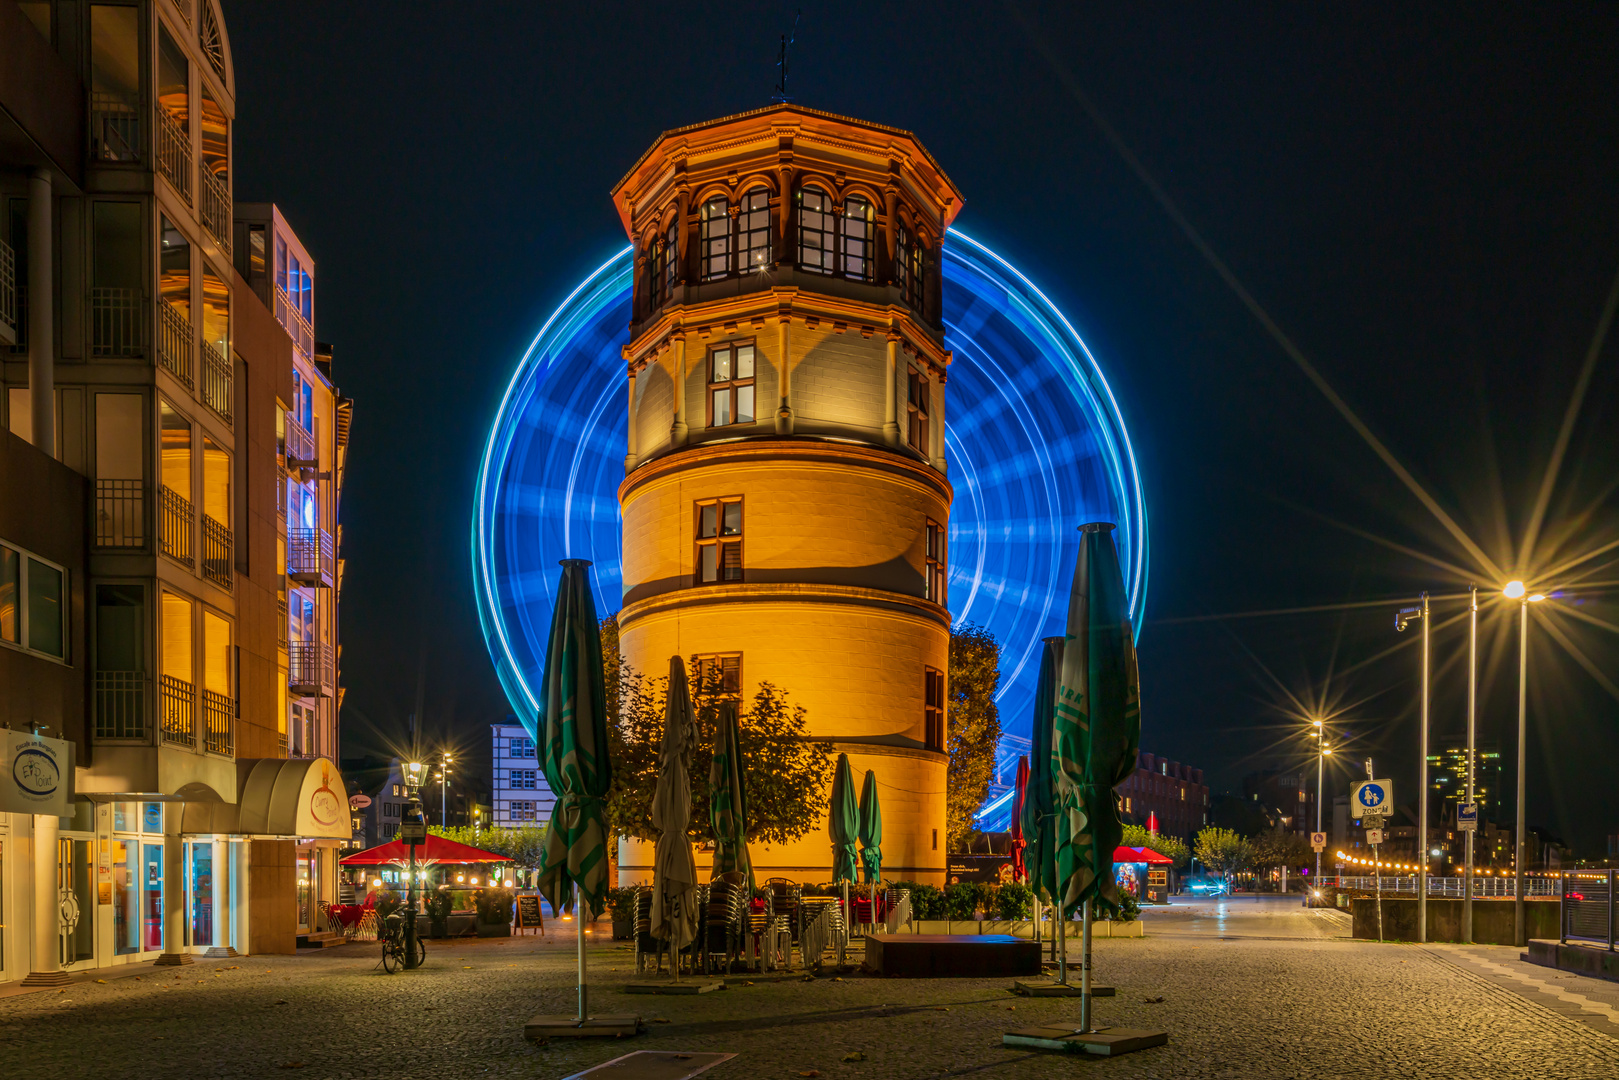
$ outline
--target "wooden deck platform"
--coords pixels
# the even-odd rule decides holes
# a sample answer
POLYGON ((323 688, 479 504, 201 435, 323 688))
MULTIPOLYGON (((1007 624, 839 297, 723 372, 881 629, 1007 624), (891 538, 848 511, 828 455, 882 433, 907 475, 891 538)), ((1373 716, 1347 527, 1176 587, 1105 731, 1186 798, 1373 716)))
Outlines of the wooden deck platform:
POLYGON ((865 965, 874 973, 891 977, 929 978, 952 977, 994 978, 1041 975, 1041 943, 1005 935, 882 934, 865 936, 865 965))

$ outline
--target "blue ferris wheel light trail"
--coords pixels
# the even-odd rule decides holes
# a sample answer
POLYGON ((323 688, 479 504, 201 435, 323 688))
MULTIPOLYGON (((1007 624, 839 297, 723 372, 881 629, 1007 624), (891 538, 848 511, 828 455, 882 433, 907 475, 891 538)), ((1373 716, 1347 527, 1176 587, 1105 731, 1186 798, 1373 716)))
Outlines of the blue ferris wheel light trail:
MULTIPOLYGON (((1026 735, 1042 637, 1062 633, 1081 522, 1113 521, 1137 633, 1146 601, 1148 554, 1146 512, 1133 452, 1119 407, 1095 358, 1063 314, 1018 270, 984 246, 952 228, 943 251, 945 345, 951 350, 945 436, 949 476, 955 490, 949 525, 949 600, 954 622, 985 626, 1001 644, 1000 712, 1003 730, 1026 735)), ((478 473, 472 535, 474 584, 483 631, 504 690, 520 721, 532 729, 559 559, 589 558, 599 611, 616 612, 621 598, 619 486, 627 440, 626 382, 621 348, 630 318, 632 251, 626 246, 580 283, 547 320, 521 359, 501 401, 478 473)))

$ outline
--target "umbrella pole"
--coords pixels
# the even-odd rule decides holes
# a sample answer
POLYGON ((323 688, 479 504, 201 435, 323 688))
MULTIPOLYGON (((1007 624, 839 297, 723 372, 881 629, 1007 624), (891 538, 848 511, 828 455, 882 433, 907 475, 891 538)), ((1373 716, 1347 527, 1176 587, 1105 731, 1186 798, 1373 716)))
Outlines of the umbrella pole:
POLYGON ((578 1022, 583 1023, 587 1017, 586 954, 584 937, 585 931, 584 911, 581 904, 582 896, 578 882, 574 881, 574 901, 577 942, 578 1006, 578 1022))
POLYGON ((1068 981, 1066 958, 1065 921, 1065 913, 1061 898, 1057 897, 1054 909, 1054 916, 1057 924, 1054 948, 1058 955, 1059 983, 1066 985, 1068 981))
POLYGON ((1093 900, 1087 897, 1083 908, 1081 977, 1082 1017, 1081 1033, 1088 1033, 1092 1031, 1091 1010, 1091 966, 1092 960, 1091 941, 1093 900))

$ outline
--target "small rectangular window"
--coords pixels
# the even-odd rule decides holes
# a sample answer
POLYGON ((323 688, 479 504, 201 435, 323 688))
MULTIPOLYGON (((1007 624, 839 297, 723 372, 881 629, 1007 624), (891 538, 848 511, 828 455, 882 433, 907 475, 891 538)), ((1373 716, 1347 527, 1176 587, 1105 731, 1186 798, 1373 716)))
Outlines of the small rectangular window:
POLYGON ((702 691, 715 693, 732 700, 740 700, 742 686, 741 677, 742 652, 697 655, 693 657, 697 685, 702 691))
POLYGON ((709 427, 720 427, 736 424, 750 424, 755 422, 755 384, 756 352, 754 343, 746 342, 717 347, 710 351, 709 376, 709 427))
POLYGON ((945 747, 945 688, 944 673, 936 668, 924 667, 924 680, 925 744, 928 749, 943 753, 945 747))
POLYGON ((941 605, 947 605, 946 587, 947 579, 946 536, 944 527, 929 519, 926 524, 925 555, 925 597, 941 605))
POLYGON ((911 366, 908 370, 908 390, 907 399, 908 425, 907 442, 912 449, 926 455, 930 452, 929 435, 929 410, 930 403, 929 382, 923 373, 911 366))
POLYGON ((743 512, 742 497, 698 501, 695 505, 696 531, 696 584, 741 582, 743 578, 743 512))

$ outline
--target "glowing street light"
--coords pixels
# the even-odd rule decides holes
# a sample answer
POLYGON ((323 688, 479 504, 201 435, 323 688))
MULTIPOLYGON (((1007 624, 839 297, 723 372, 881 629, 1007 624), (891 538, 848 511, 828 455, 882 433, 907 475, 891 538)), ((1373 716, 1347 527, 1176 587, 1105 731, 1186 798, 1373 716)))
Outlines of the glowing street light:
POLYGON ((1525 596, 1526 590, 1524 583, 1521 581, 1515 580, 1506 584, 1502 591, 1504 596, 1510 599, 1520 599, 1525 596))

